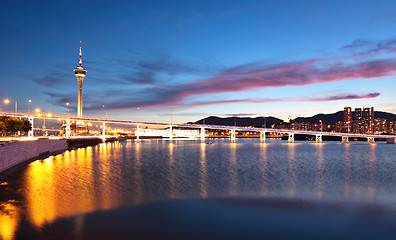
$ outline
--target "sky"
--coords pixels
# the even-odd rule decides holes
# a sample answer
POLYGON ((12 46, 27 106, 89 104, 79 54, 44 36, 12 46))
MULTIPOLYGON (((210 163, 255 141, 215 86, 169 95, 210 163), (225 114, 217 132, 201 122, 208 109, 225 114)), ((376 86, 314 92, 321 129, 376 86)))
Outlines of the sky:
MULTIPOLYGON (((334 113, 346 107, 372 107, 376 110, 396 113, 396 4, 395 0, 370 1, 360 0, 340 1, 336 0, 268 1, 173 0, 116 1, 22 1, 2 1, 0 11, 0 75, 1 81, 0 98, 18 101, 18 112, 26 112, 37 107, 47 112, 65 115, 67 111, 66 102, 70 103, 68 108, 74 116, 77 111, 77 82, 73 70, 78 64, 79 45, 82 40, 82 62, 87 72, 83 85, 83 116, 88 117, 103 117, 107 112, 108 118, 146 121, 169 122, 184 122, 195 121, 207 116, 232 116, 247 117, 272 116, 280 118, 310 116, 320 113, 334 113)), ((1 102, 0 112, 14 112, 14 105, 1 102)))

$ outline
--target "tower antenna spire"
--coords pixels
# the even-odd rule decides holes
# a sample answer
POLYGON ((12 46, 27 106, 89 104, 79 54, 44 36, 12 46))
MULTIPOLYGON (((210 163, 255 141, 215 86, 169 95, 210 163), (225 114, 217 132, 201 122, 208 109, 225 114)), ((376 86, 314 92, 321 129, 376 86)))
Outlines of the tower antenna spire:
POLYGON ((81 43, 82 43, 80 40, 80 44, 79 57, 79 66, 82 66, 82 50, 81 43))

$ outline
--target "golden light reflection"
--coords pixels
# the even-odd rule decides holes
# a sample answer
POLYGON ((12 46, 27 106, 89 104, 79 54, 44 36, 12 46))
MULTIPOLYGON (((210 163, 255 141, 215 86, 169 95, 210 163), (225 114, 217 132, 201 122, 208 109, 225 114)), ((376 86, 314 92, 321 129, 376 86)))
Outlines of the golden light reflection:
POLYGON ((323 157, 323 144, 318 144, 316 145, 317 147, 318 160, 317 169, 317 188, 318 196, 321 200, 323 193, 323 172, 324 168, 323 157))
POLYGON ((201 172, 200 170, 201 186, 200 190, 201 196, 203 198, 207 197, 207 181, 206 162, 206 145, 205 143, 201 143, 200 146, 200 164, 201 172))
POLYGON ((290 144, 288 145, 289 149, 289 153, 288 172, 288 179, 289 191, 289 195, 292 197, 294 197, 296 185, 295 163, 295 146, 294 144, 290 144))
POLYGON ((28 165, 24 178, 25 184, 24 193, 26 200, 27 218, 35 227, 39 229, 45 224, 51 223, 59 218, 72 216, 91 212, 102 209, 109 209, 119 205, 116 190, 111 179, 112 171, 118 171, 117 167, 112 169, 110 160, 111 158, 108 153, 111 149, 111 144, 104 144, 94 147, 80 148, 76 150, 68 151, 62 154, 33 162, 28 165), (100 174, 98 178, 94 180, 95 170, 93 164, 94 151, 98 151, 104 159, 98 166, 95 166, 100 174))
POLYGON ((106 143, 103 143, 100 148, 100 155, 103 156, 102 159, 101 163, 99 166, 99 172, 101 173, 100 178, 100 209, 104 210, 111 209, 113 204, 111 191, 111 187, 113 187, 110 181, 111 168, 110 155, 111 150, 112 146, 110 142, 106 143))
POLYGON ((174 165, 173 167, 174 161, 173 150, 174 146, 173 143, 170 143, 169 146, 169 177, 168 182, 169 180, 169 185, 170 189, 169 190, 170 198, 173 199, 175 198, 175 185, 174 181, 175 181, 174 165))
POLYGON ((0 203, 0 239, 6 240, 10 240, 14 239, 16 230, 17 230, 20 219, 20 213, 21 209, 14 204, 13 201, 7 201, 9 202, 0 203))
POLYGON ((93 181, 92 156, 92 150, 87 148, 78 148, 77 151, 77 158, 74 163, 78 167, 75 170, 75 174, 77 175, 75 179, 78 179, 75 184, 76 184, 76 190, 75 194, 77 195, 77 199, 73 199, 74 206, 78 206, 77 207, 76 211, 83 213, 91 212, 95 210, 94 194, 95 192, 93 181))
POLYGON ((350 145, 348 144, 344 144, 345 150, 345 164, 344 179, 345 183, 344 188, 344 195, 347 200, 349 198, 349 194, 350 188, 349 186, 351 177, 351 168, 350 151, 350 145))
POLYGON ((38 160, 29 165, 27 169, 27 173, 25 177, 26 186, 24 190, 25 192, 27 203, 27 216, 30 222, 38 228, 41 228, 45 223, 49 223, 55 221, 55 208, 56 200, 54 184, 53 177, 55 175, 54 170, 54 165, 48 164, 46 160, 42 161, 38 160))

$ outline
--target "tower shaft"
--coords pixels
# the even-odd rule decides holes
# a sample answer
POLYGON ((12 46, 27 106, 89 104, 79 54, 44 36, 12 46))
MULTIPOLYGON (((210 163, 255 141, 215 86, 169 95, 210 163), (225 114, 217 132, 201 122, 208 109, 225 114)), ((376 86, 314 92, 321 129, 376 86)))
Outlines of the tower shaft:
POLYGON ((82 118, 82 104, 83 106, 82 97, 82 90, 83 78, 84 78, 83 76, 80 80, 79 77, 77 77, 78 81, 78 99, 77 116, 78 118, 82 118))

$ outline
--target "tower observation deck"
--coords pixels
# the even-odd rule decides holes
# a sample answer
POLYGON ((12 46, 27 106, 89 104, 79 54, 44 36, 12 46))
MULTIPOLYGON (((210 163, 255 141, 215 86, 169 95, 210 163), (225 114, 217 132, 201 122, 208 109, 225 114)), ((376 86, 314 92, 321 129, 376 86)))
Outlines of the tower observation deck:
POLYGON ((79 60, 79 65, 73 70, 77 79, 78 83, 78 99, 77 116, 78 118, 82 118, 82 86, 84 78, 86 74, 87 70, 86 71, 82 65, 82 54, 81 41, 80 41, 79 60))

